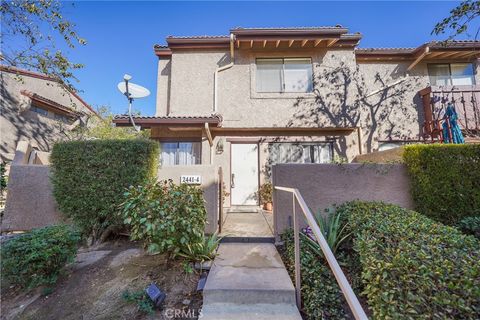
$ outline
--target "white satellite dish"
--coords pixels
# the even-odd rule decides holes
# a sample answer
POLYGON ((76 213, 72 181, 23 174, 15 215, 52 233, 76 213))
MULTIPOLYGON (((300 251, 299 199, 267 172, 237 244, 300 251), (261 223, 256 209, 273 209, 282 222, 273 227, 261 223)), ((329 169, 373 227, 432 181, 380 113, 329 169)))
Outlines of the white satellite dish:
POLYGON ((140 127, 136 126, 132 114, 132 103, 134 99, 146 97, 150 95, 150 91, 148 89, 136 84, 129 83, 132 77, 126 73, 124 76, 124 82, 118 83, 117 87, 122 94, 126 96, 129 102, 129 107, 128 111, 130 120, 132 124, 136 131, 140 131, 140 127))
POLYGON ((123 94, 132 99, 142 98, 146 97, 150 95, 150 91, 148 89, 136 84, 123 81, 125 82, 119 82, 117 86, 120 91, 123 94), (128 96, 127 96, 127 92, 128 92, 128 96))

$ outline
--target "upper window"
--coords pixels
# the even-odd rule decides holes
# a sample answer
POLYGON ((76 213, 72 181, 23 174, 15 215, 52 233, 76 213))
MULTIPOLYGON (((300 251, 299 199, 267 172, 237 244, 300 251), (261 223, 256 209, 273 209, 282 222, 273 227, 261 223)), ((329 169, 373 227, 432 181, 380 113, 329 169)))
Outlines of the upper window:
POLYGON ((473 67, 471 63, 453 63, 449 64, 428 64, 428 71, 430 79, 431 84, 436 86, 457 85, 471 85, 475 84, 474 76, 473 67))
POLYGON ((48 115, 48 111, 45 109, 39 107, 33 106, 31 107, 31 111, 32 111, 39 114, 46 116, 48 115))
POLYGON ((161 166, 186 165, 192 165, 201 164, 201 142, 160 142, 161 158, 161 166))
POLYGON ((256 92, 312 92, 313 88, 312 69, 312 63, 310 58, 287 58, 283 59, 256 59, 256 92))

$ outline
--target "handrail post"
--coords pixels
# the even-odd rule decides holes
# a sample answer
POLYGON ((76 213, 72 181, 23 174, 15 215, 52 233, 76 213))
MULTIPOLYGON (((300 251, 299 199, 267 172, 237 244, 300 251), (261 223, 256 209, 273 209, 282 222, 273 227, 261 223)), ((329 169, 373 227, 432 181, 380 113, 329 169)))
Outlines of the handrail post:
POLYGON ((298 309, 301 310, 301 289, 300 256, 300 252, 299 225, 300 221, 296 211, 297 202, 301 210, 301 211, 312 231, 335 278, 356 320, 367 320, 368 318, 366 314, 351 287, 347 279, 326 240, 320 229, 316 220, 299 191, 295 188, 289 188, 277 186, 274 186, 274 189, 292 193, 293 214, 294 224, 294 236, 295 258, 295 284, 296 300, 298 309))
POLYGON ((295 194, 292 193, 293 216, 294 232, 294 238, 295 260, 295 288, 297 308, 301 311, 301 271, 300 250, 299 227, 299 221, 298 216, 296 213, 296 207, 295 194))

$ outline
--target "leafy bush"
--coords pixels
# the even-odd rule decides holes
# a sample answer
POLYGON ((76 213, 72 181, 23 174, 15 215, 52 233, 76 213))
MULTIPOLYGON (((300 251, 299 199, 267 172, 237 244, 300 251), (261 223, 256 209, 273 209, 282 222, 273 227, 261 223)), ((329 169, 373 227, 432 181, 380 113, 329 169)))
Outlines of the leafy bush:
POLYGON ((262 184, 259 190, 259 194, 260 198, 262 204, 270 203, 272 202, 273 188, 272 184, 269 182, 262 184))
POLYGON ((480 242, 471 236, 464 235, 454 228, 445 226, 415 212, 393 205, 371 202, 350 202, 338 209, 348 216, 354 235, 353 240, 354 248, 358 253, 361 266, 361 274, 364 287, 364 293, 375 318, 382 319, 429 319, 433 318, 444 319, 480 319, 480 242))
POLYGON ((151 315, 154 313, 154 304, 148 296, 146 292, 142 290, 136 291, 131 291, 127 290, 122 293, 122 299, 129 303, 134 303, 136 304, 139 311, 146 314, 151 315))
POLYGON ((102 140, 62 142, 54 145, 51 156, 53 192, 60 211, 75 222, 79 227, 84 235, 92 236, 94 240, 100 239, 101 235, 107 228, 121 224, 121 220, 118 214, 120 205, 123 200, 123 194, 129 186, 141 184, 146 180, 156 176, 157 160, 159 151, 157 142, 141 139, 133 140, 102 140))
MULTIPOLYGON (((308 319, 329 319, 333 320, 346 318, 346 312, 343 307, 344 302, 342 294, 333 274, 324 260, 320 255, 308 245, 308 237, 303 235, 300 239, 301 281, 301 290, 303 307, 308 319)), ((284 241, 284 249, 282 252, 282 257, 286 267, 293 281, 294 278, 295 263, 294 252, 294 239, 292 230, 289 230, 282 235, 282 241, 284 241)))
POLYGON ((9 283, 24 287, 35 287, 41 285, 45 285, 54 284, 62 269, 66 263, 73 261, 77 250, 77 245, 80 239, 79 234, 69 226, 61 225, 35 229, 26 234, 19 236, 8 241, 2 245, 1 254, 2 266, 1 264, 2 276, 9 283))
POLYGON ((176 185, 171 180, 159 182, 150 182, 144 185, 136 186, 131 186, 125 194, 125 200, 123 204, 122 215, 125 223, 131 227, 131 240, 144 240, 149 252, 167 252, 175 255, 181 252, 188 252, 188 247, 203 243, 206 220, 206 211, 203 196, 203 191, 198 187, 185 184, 176 185))
POLYGON ((463 219, 459 222, 457 226, 465 233, 473 235, 478 238, 480 239, 480 216, 475 216, 471 217, 467 217, 463 219))
POLYGON ((455 225, 463 218, 469 216, 480 216, 480 145, 414 145, 405 147, 404 159, 409 171, 412 183, 412 193, 416 206, 416 210, 435 220, 451 225, 455 225))

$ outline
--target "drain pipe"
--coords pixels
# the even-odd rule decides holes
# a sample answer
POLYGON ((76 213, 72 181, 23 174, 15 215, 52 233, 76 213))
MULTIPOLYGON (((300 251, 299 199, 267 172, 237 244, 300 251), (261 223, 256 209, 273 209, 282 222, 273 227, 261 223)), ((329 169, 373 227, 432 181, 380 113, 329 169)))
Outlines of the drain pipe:
POLYGON ((218 89, 217 91, 218 85, 218 73, 231 68, 234 64, 234 49, 235 37, 231 32, 230 37, 230 63, 224 66, 220 67, 215 70, 214 77, 214 100, 213 113, 217 113, 218 109, 218 94, 217 96, 218 89))

